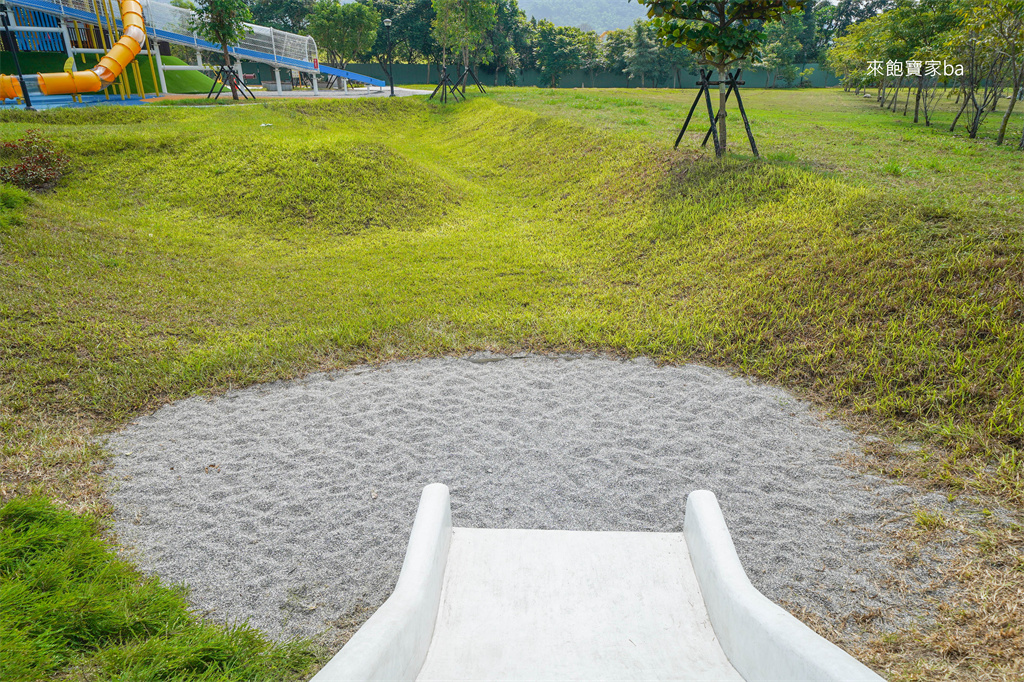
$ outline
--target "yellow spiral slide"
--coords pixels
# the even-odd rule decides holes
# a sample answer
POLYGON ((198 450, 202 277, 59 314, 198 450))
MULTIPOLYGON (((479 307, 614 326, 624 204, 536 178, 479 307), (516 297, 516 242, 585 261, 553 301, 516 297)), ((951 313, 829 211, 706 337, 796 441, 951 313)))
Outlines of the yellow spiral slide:
MULTIPOLYGON (((38 86, 43 95, 54 95, 98 92, 113 83, 122 72, 139 54, 146 39, 145 28, 141 4, 136 0, 121 0, 120 7, 124 30, 122 36, 96 66, 91 69, 82 71, 38 74, 38 86)), ((4 98, 14 98, 22 96, 21 86, 17 76, 1 75, 0 80, 0 94, 4 98)))

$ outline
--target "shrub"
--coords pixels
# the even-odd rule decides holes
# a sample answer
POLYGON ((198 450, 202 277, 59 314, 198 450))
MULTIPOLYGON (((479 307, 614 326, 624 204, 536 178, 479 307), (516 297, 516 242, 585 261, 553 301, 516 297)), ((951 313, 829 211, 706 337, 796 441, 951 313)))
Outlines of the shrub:
POLYGON ((0 166, 0 181, 28 189, 44 189, 56 183, 70 168, 70 157, 55 147, 52 141, 44 137, 36 130, 27 130, 22 138, 13 142, 0 143, 0 151, 5 160, 12 158, 19 162, 12 165, 0 166))

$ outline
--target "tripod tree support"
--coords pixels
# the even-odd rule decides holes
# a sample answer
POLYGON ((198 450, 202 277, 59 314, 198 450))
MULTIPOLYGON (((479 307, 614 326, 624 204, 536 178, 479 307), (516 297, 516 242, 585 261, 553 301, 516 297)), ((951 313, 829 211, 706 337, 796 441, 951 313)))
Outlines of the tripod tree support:
POLYGON ((715 127, 716 119, 711 102, 710 95, 710 71, 701 70, 699 83, 700 87, 681 130, 675 142, 674 148, 677 148, 684 135, 691 120, 692 116, 702 97, 704 98, 707 109, 715 146, 716 156, 722 156, 722 151, 720 146, 716 128, 715 127))
POLYGON ((460 95, 458 88, 452 82, 447 70, 447 66, 442 66, 442 69, 438 86, 434 90, 428 99, 433 99, 440 92, 439 100, 443 103, 447 103, 448 95, 451 94, 455 101, 459 101, 460 96, 465 100, 465 95, 460 95))
POLYGON ((760 27, 765 23, 784 19, 788 15, 802 14, 811 1, 805 0, 637 0, 648 8, 647 14, 664 44, 687 49, 696 57, 698 63, 716 71, 718 76, 720 116, 717 121, 719 128, 719 154, 727 149, 727 121, 725 103, 728 82, 726 74, 731 66, 753 57, 764 38, 760 27))
POLYGON ((232 90, 239 92, 244 99, 257 99, 238 74, 230 65, 222 65, 218 67, 216 78, 206 98, 213 97, 216 101, 223 92, 226 87, 233 86, 232 90), (217 86, 220 81, 220 88, 215 96, 213 93, 217 86))
POLYGON ((465 91, 467 83, 467 75, 471 77, 476 84, 481 93, 486 94, 486 91, 472 69, 465 67, 461 76, 454 86, 457 88, 461 88, 462 95, 465 96, 465 91))
MULTIPOLYGON (((735 93, 739 108, 744 124, 747 136, 754 156, 759 158, 759 154, 750 127, 748 118, 745 111, 739 91, 739 86, 746 82, 738 80, 742 69, 738 69, 735 74, 727 71, 726 80, 729 86, 724 100, 727 104, 730 94, 735 93)), ((701 146, 706 146, 708 139, 712 132, 710 129, 705 136, 701 146)), ((718 115, 715 120, 717 123, 718 115)), ((716 126, 712 125, 712 129, 716 126)))
MULTIPOLYGON (((690 109, 683 126, 675 142, 674 148, 677 148, 690 123, 693 113, 703 95, 708 111, 710 127, 704 138, 701 146, 706 146, 708 138, 712 137, 714 141, 716 156, 722 156, 723 151, 718 138, 717 124, 720 118, 725 115, 724 108, 720 110, 717 115, 713 113, 710 96, 710 86, 719 85, 724 81, 710 81, 711 70, 700 69, 701 76, 697 84, 700 88, 690 109)), ((730 95, 735 92, 736 98, 744 124, 747 136, 754 156, 759 158, 759 153, 757 149, 739 91, 739 86, 745 83, 738 79, 742 69, 738 69, 735 73, 727 72, 725 83, 729 86, 722 104, 723 108, 730 95)))

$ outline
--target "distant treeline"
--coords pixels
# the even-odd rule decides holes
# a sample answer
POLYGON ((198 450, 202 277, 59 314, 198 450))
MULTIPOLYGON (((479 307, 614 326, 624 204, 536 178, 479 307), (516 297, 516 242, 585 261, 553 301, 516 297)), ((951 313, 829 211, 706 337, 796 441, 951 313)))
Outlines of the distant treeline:
MULTIPOLYGON (((644 15, 643 5, 610 0, 584 4, 574 0, 522 0, 532 16, 514 0, 475 0, 490 5, 494 19, 467 58, 472 64, 481 65, 493 83, 523 84, 570 85, 625 80, 632 85, 665 87, 682 82, 698 68, 688 49, 662 46, 649 22, 637 19, 626 28, 600 32, 590 29, 612 24, 604 8, 618 7, 623 13, 617 17, 644 15), (541 12, 576 24, 563 26, 534 16, 541 12)), ((313 35, 321 49, 323 63, 344 67, 353 63, 376 63, 386 70, 388 64, 461 63, 462 57, 443 50, 436 40, 437 0, 361 0, 341 6, 337 0, 252 0, 250 6, 256 23, 313 35), (391 29, 383 28, 383 19, 391 19, 391 29)), ((758 57, 743 66, 749 71, 756 67, 759 72, 757 86, 821 85, 823 74, 807 70, 850 25, 874 15, 889 4, 886 0, 840 0, 835 4, 822 0, 808 3, 804 12, 764 26, 765 39, 758 57)))

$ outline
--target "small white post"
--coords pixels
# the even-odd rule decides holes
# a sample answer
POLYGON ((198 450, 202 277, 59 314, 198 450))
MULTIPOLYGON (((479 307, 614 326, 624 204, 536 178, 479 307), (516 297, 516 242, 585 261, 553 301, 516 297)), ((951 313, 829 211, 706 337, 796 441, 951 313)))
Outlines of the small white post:
POLYGON ((162 94, 168 94, 168 91, 165 78, 165 74, 159 47, 154 34, 154 37, 150 39, 150 44, 151 50, 150 54, 151 58, 155 55, 156 64, 159 81, 159 85, 162 94))
POLYGON ((318 79, 317 81, 318 73, 316 72, 310 72, 312 83, 312 87, 314 96, 319 96, 318 79))
POLYGON ((348 79, 343 77, 342 82, 342 86, 343 92, 347 93, 348 91, 348 85, 347 87, 348 79))
POLYGON ((67 28, 66 22, 63 18, 59 20, 67 55, 71 60, 73 72, 78 70, 74 54, 72 48, 70 34, 67 28))
POLYGON ((280 69, 275 66, 274 71, 277 93, 279 96, 282 95, 282 86, 280 74, 280 69))

